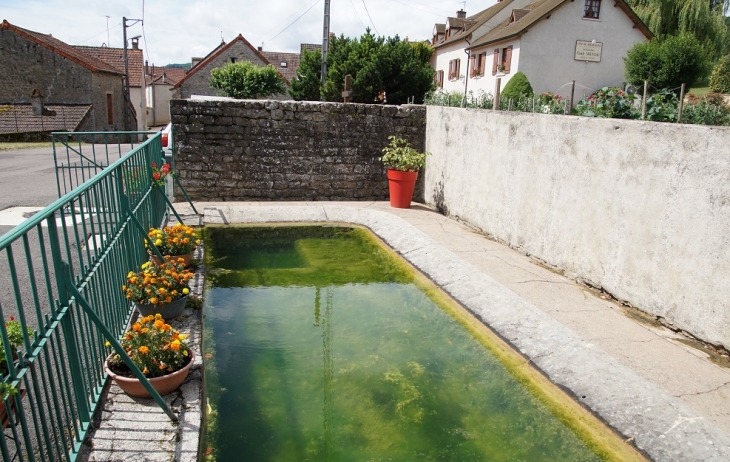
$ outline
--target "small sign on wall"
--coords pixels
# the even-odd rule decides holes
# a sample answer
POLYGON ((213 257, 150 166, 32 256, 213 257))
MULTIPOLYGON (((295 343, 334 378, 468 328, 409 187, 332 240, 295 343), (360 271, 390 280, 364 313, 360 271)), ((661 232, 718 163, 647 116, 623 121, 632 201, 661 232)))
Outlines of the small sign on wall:
POLYGON ((602 42, 576 40, 575 54, 574 59, 580 61, 601 62, 602 42))

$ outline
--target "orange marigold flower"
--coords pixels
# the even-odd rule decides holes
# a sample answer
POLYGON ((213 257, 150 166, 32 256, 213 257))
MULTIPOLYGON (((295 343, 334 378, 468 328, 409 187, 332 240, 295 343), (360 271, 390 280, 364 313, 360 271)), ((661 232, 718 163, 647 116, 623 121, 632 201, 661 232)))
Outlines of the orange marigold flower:
POLYGON ((141 329, 141 333, 144 334, 148 332, 149 332, 149 328, 146 327, 141 329))
POLYGON ((171 344, 170 346, 172 350, 177 351, 179 351, 181 347, 181 344, 179 340, 174 340, 171 344))
POLYGON ((168 324, 164 324, 162 328, 163 331, 168 331, 172 329, 170 325, 168 324))
POLYGON ((145 367, 142 372, 143 374, 147 375, 149 372, 148 368, 146 367, 145 367))
POLYGON ((140 331, 141 329, 141 325, 138 323, 134 323, 132 327, 132 329, 136 332, 140 331))
POLYGON ((150 304, 155 305, 158 303, 158 299, 157 297, 153 297, 151 298, 150 299, 150 304))
POLYGON ((154 323, 154 327, 158 329, 160 329, 165 323, 161 319, 157 319, 154 323))
POLYGON ((143 345, 138 348, 138 351, 143 354, 147 354, 149 353, 149 349, 148 347, 143 345))

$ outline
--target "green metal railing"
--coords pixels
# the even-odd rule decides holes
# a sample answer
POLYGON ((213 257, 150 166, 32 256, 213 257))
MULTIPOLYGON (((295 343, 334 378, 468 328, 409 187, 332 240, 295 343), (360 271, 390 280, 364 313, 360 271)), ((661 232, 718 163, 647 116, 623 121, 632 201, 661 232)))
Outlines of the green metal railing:
MULTIPOLYGON (((142 242, 151 226, 159 226, 166 217, 168 203, 163 190, 153 184, 151 162, 163 163, 160 135, 156 134, 118 159, 103 166, 80 145, 77 153, 101 166, 96 173, 52 204, 0 238, 0 335, 5 352, 13 351, 5 324, 12 318, 20 322, 23 338, 15 360, 6 360, 7 372, 1 379, 22 391, 1 401, 7 418, 0 436, 0 451, 4 460, 57 461, 75 460, 87 431, 106 379, 102 362, 113 350, 104 346, 108 339, 114 350, 126 357, 117 340, 126 328, 132 309, 121 288, 128 272, 136 269, 148 258, 142 242)), ((157 402, 174 421, 175 416, 159 395, 148 387, 157 402)), ((90 167, 84 175, 93 173, 90 167)))

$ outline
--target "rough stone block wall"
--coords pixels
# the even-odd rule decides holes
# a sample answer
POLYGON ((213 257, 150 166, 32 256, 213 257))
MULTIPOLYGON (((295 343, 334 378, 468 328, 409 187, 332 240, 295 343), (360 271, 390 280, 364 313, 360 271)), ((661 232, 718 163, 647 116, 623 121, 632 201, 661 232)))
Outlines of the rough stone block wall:
MULTIPOLYGON (((172 100, 171 115, 175 137, 175 167, 185 188, 194 200, 203 201, 276 200, 384 200, 388 198, 386 171, 379 159, 391 133, 408 139, 416 150, 424 151, 426 109, 422 106, 387 106, 356 104, 280 101, 206 101, 172 100)), ((422 200, 422 190, 418 184, 414 200, 422 200)))
POLYGON ((43 96, 45 104, 92 104, 91 85, 91 72, 82 66, 55 53, 8 30, 0 30, 0 103, 30 103, 30 95, 37 87, 43 96))

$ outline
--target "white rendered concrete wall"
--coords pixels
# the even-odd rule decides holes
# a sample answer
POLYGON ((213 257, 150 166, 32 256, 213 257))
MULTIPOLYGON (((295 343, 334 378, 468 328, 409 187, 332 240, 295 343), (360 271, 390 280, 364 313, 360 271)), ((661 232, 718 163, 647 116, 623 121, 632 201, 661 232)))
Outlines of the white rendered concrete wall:
POLYGON ((541 260, 565 270, 598 287, 709 342, 730 346, 730 161, 730 129, 661 123, 460 109, 429 106, 427 116, 426 150, 434 154, 428 158, 424 179, 426 202, 541 260))

